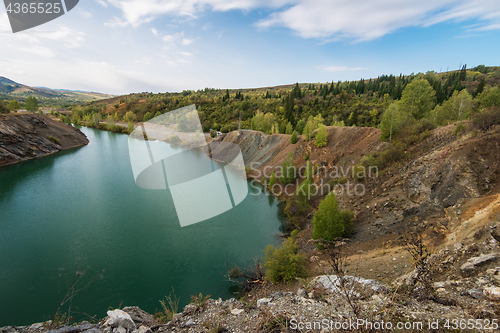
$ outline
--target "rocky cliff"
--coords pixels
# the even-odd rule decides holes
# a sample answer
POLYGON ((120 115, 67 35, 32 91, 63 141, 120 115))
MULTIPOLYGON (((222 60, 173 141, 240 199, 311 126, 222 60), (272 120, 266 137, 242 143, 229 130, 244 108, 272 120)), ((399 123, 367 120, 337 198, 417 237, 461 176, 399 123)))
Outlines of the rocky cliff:
POLYGON ((22 115, 0 115, 0 166, 3 166, 27 160, 44 156, 68 149, 83 146, 89 143, 85 135, 78 129, 68 125, 53 120, 45 116, 36 114, 31 115, 26 114, 22 115))

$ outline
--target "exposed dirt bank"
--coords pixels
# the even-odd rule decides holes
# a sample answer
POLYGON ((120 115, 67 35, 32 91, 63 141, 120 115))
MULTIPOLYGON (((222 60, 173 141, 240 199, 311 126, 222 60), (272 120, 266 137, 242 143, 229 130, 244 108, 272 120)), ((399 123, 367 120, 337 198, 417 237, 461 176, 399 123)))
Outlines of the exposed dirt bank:
POLYGON ((68 149, 83 146, 89 143, 85 135, 78 129, 68 125, 53 120, 45 116, 36 114, 25 114, 23 115, 0 115, 0 166, 16 163, 27 160, 44 156, 68 149))

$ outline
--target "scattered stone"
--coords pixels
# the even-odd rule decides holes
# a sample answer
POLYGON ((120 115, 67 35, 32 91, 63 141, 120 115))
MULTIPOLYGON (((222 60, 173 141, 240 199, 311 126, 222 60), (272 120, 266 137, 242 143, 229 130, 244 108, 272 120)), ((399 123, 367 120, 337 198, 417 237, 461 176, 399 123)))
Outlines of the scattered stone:
POLYGON ((305 297, 306 295, 306 291, 304 289, 300 288, 299 288, 297 292, 297 295, 300 297, 305 297))
POLYGON ((48 331, 50 333, 77 333, 92 329, 93 328, 97 325, 93 325, 87 322, 83 322, 82 324, 75 326, 66 326, 56 329, 48 331))
MULTIPOLYGON (((356 284, 364 289, 368 288, 375 292, 385 292, 388 288, 375 280, 367 279, 360 277, 348 276, 344 276, 344 279, 346 282, 356 284)), ((320 285, 320 284, 326 289, 333 293, 339 292, 340 279, 338 276, 334 275, 327 276, 327 275, 317 277, 313 280, 315 284, 320 285)))
POLYGON ((470 296, 474 298, 475 299, 479 299, 483 298, 483 290, 479 289, 473 289, 469 291, 470 296))
POLYGON ((186 323, 185 325, 188 326, 192 326, 196 325, 196 322, 192 319, 190 318, 186 323))
POLYGON ((485 295, 496 300, 500 300, 500 288, 498 287, 490 287, 484 289, 484 295, 485 295))
POLYGON ((491 227, 491 236, 498 242, 500 242, 500 223, 495 224, 497 225, 491 227))
POLYGON ((482 253, 479 257, 475 257, 471 258, 464 264, 460 268, 463 273, 470 273, 470 272, 475 270, 477 265, 478 266, 494 260, 498 258, 499 254, 497 253, 491 253, 486 255, 482 253))
POLYGON ((231 312, 231 314, 236 315, 238 315, 242 313, 243 311, 244 313, 244 309, 233 309, 231 312))
POLYGON ((81 332, 84 333, 102 333, 102 331, 100 329, 96 328, 92 328, 92 329, 81 332))
POLYGON ((263 305, 267 305, 271 302, 271 298, 262 298, 257 301, 257 308, 259 308, 263 306, 263 305))
POLYGON ((137 330, 133 332, 140 333, 152 333, 151 329, 149 329, 151 328, 143 325, 141 325, 138 330, 137 330))

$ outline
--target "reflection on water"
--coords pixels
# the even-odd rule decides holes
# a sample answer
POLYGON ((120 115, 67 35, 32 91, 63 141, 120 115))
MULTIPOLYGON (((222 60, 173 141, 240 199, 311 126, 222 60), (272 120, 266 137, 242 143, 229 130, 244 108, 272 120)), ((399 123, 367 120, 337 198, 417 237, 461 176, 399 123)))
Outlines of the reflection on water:
POLYGON ((274 237, 281 224, 276 201, 248 186, 251 194, 235 208, 221 215, 191 226, 180 227, 169 190, 147 190, 136 187, 132 173, 127 146, 128 136, 86 128, 81 129, 92 142, 88 146, 47 157, 0 169, 0 326, 28 324, 51 318, 58 306, 58 279, 61 275, 61 297, 66 291, 63 272, 71 281, 78 261, 78 269, 86 272, 81 284, 92 283, 74 298, 73 305, 88 314, 104 317, 109 306, 115 307, 136 305, 151 313, 160 308, 159 300, 168 295, 172 287, 181 299, 181 305, 187 304, 192 294, 211 294, 213 298, 233 296, 230 285, 223 277, 226 263, 234 263, 244 267, 256 257, 261 257, 266 244, 276 244, 280 241, 274 237))

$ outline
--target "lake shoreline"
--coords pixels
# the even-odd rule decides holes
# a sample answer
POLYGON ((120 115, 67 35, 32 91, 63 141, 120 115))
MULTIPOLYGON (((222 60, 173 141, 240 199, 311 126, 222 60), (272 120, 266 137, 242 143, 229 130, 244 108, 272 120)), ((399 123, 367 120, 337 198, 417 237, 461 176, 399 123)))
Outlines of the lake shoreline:
POLYGON ((13 115, 0 115, 0 167, 6 166, 33 159, 48 156, 66 150, 86 146, 89 142, 88 138, 78 129, 38 114, 27 114, 19 115, 15 114, 13 115))

